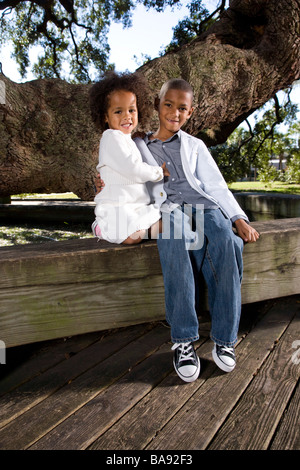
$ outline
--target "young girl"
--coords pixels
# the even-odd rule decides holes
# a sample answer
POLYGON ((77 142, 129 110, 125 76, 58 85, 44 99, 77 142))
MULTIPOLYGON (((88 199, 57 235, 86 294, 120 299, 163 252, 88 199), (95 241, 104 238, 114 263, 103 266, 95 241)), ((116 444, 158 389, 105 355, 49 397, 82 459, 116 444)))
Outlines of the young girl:
POLYGON ((100 142, 98 171, 105 182, 105 186, 95 198, 96 206, 95 211, 96 219, 92 226, 94 235, 113 243, 133 244, 138 243, 148 236, 154 238, 159 230, 160 209, 151 203, 146 186, 147 181, 155 182, 163 179, 163 168, 158 166, 152 166, 143 162, 140 152, 131 138, 131 134, 138 124, 138 118, 143 123, 147 120, 150 108, 148 100, 148 90, 146 82, 142 76, 136 73, 117 74, 113 72, 106 73, 104 78, 92 87, 90 93, 90 102, 93 121, 103 132, 100 142))

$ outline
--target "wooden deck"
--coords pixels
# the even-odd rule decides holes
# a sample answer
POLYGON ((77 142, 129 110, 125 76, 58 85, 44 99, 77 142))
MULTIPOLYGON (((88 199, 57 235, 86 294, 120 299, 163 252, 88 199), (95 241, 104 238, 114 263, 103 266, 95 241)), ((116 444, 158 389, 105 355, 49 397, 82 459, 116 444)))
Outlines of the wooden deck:
POLYGON ((300 449, 300 390, 299 386, 300 364, 300 295, 243 306, 238 348, 236 349, 238 364, 233 373, 225 374, 217 368, 211 358, 212 343, 209 337, 210 322, 206 312, 201 315, 200 332, 201 338, 196 345, 202 368, 199 380, 187 385, 179 379, 173 369, 169 327, 163 322, 147 323, 129 327, 11 348, 7 350, 6 364, 0 365, 0 449, 54 450, 59 449, 144 450, 155 451, 159 450, 248 449, 300 449))

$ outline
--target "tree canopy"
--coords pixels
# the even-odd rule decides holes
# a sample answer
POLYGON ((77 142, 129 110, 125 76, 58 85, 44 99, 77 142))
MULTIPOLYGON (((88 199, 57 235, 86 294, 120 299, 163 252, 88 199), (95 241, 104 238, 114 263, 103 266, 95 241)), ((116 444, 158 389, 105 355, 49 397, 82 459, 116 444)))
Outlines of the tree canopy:
MULTIPOLYGON (((0 44, 10 41, 13 45, 13 56, 18 65, 21 76, 25 78, 30 65, 29 52, 35 46, 39 46, 40 53, 38 59, 32 66, 32 71, 37 78, 64 78, 72 81, 84 83, 90 81, 92 72, 96 69, 98 73, 113 67, 109 62, 109 46, 107 38, 111 22, 121 22, 124 27, 129 27, 131 23, 132 13, 138 4, 142 4, 146 7, 161 12, 168 6, 175 7, 180 7, 180 0, 45 0, 0 0, 0 11, 2 10, 0 22, 0 44)), ((198 10, 203 10, 200 0, 192 0, 188 7, 194 16, 198 10)))
MULTIPOLYGON (((38 78, 64 78, 70 81, 79 82, 89 82, 93 71, 102 72, 115 66, 109 62, 110 47, 107 38, 111 22, 120 22, 126 28, 131 26, 132 15, 137 5, 142 4, 148 9, 152 9, 162 13, 167 7, 180 8, 183 3, 179 0, 29 0, 0 0, 0 46, 9 41, 13 46, 13 56, 17 63, 22 78, 26 78, 26 73, 31 66, 33 74, 38 78), (34 46, 39 46, 39 56, 35 63, 30 64, 29 53, 34 46)), ((189 15, 180 21, 174 29, 172 42, 166 48, 164 52, 169 52, 178 48, 194 39, 207 30, 225 9, 226 0, 216 1, 216 7, 214 11, 209 12, 202 0, 191 0, 183 4, 189 10, 189 15)), ((142 54, 147 57, 147 53, 142 54)))

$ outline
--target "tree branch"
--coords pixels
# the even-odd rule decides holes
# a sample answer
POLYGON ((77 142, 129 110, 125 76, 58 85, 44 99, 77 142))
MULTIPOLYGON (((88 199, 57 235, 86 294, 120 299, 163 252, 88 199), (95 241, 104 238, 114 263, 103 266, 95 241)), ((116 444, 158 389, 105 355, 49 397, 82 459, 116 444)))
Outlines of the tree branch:
POLYGON ((225 10, 226 0, 222 0, 220 5, 207 17, 203 20, 201 22, 199 26, 199 31, 202 31, 203 29, 203 25, 204 25, 208 22, 218 13, 220 14, 225 10))
POLYGON ((72 39, 75 51, 76 59, 76 61, 79 65, 85 72, 88 76, 88 71, 84 65, 82 63, 79 58, 78 49, 76 41, 72 30, 72 24, 70 24, 69 27, 70 34, 72 39))

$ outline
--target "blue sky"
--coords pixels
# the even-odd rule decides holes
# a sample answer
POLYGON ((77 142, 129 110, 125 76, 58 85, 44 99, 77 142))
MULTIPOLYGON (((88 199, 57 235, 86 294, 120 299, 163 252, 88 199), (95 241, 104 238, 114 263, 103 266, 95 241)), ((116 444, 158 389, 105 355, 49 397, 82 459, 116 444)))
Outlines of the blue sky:
POLYGON ((178 21, 188 15, 188 8, 174 8, 173 12, 171 8, 167 8, 164 13, 159 13, 152 10, 147 11, 141 4, 136 9, 133 18, 132 27, 124 30, 121 24, 113 24, 110 29, 108 40, 111 50, 110 61, 115 63, 117 71, 123 71, 127 69, 133 72, 142 62, 142 54, 149 56, 153 59, 158 56, 162 48, 166 46, 171 42, 173 34, 172 28, 177 25, 178 21), (136 55, 139 62, 138 64, 134 58, 136 55))

